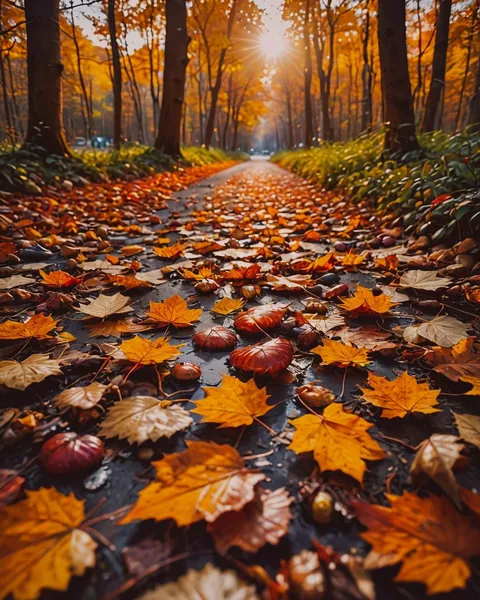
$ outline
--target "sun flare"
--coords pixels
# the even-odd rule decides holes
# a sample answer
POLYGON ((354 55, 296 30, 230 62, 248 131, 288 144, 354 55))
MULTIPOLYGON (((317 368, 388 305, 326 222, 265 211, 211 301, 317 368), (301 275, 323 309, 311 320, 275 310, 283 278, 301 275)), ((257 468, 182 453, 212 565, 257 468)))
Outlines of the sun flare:
POLYGON ((273 31, 267 31, 259 38, 259 48, 267 59, 275 59, 280 57, 286 52, 288 45, 287 41, 281 32, 273 31))

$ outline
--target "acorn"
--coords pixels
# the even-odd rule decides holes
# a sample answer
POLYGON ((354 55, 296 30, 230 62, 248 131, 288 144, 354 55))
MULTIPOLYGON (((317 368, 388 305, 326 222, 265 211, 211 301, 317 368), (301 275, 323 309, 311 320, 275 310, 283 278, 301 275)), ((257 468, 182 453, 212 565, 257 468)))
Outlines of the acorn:
POLYGON ((219 289, 220 285, 212 279, 203 279, 194 285, 196 291, 203 294, 209 294, 219 289))
POLYGON ((315 300, 308 300, 305 304, 305 308, 308 313, 316 313, 321 315, 325 315, 326 314, 328 309, 326 304, 322 302, 315 300))
POLYGON ((316 523, 323 524, 328 524, 331 520, 333 515, 334 507, 334 502, 332 496, 326 492, 321 491, 317 493, 313 499, 311 504, 312 516, 316 523))
POLYGON ((178 363, 174 366, 170 372, 171 376, 178 381, 194 381, 198 380, 201 376, 201 368, 197 365, 187 362, 182 363, 178 363))
POLYGON ((299 387, 296 390, 296 395, 309 406, 317 408, 322 408, 327 406, 335 400, 335 395, 329 390, 321 386, 310 383, 299 387))

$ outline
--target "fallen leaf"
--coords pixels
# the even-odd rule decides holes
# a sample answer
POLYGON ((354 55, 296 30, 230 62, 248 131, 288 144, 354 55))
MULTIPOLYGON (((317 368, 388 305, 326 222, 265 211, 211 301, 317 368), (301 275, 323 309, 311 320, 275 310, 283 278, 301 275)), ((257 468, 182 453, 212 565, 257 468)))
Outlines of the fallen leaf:
POLYGON ((454 416, 455 424, 458 429, 461 438, 465 441, 480 448, 480 416, 456 413, 452 411, 454 416))
POLYGON ((319 315, 315 314, 304 313, 303 316, 308 322, 312 326, 318 331, 322 333, 326 334, 332 330, 345 325, 345 320, 343 316, 339 315, 332 315, 327 317, 323 317, 319 315))
POLYGON ((409 296, 398 291, 398 289, 393 287, 385 286, 379 286, 379 288, 384 294, 390 298, 392 302, 396 304, 406 302, 410 300, 409 296))
POLYGON ((78 278, 72 277, 69 273, 60 270, 56 271, 52 271, 48 274, 44 271, 40 269, 39 272, 42 278, 41 283, 46 286, 59 288, 66 287, 72 287, 79 284, 82 280, 78 278))
POLYGON ((387 498, 392 506, 388 507, 353 501, 359 520, 369 529, 360 536, 373 547, 366 559, 365 566, 370 569, 381 568, 402 562, 401 568, 395 577, 396 582, 418 582, 426 585, 428 594, 448 592, 457 588, 464 588, 471 572, 466 559, 479 553, 480 544, 480 529, 475 528, 470 518, 459 513, 451 502, 444 496, 431 496, 423 499, 414 493, 406 493, 401 496, 387 494, 387 498))
POLYGON ((13 339, 26 339, 34 337, 39 340, 50 338, 53 336, 48 335, 57 325, 57 321, 50 316, 46 316, 41 313, 31 316, 26 322, 22 323, 9 320, 0 325, 0 339, 10 340, 13 339))
POLYGON ((136 335, 134 338, 123 342, 120 346, 120 350, 125 356, 131 362, 143 365, 159 364, 165 361, 177 358, 181 353, 179 349, 184 344, 173 346, 169 344, 169 338, 162 337, 152 341, 136 335))
POLYGON ((289 277, 272 275, 273 274, 267 274, 266 279, 266 283, 275 291, 301 292, 305 291, 305 287, 311 286, 314 283, 311 279, 311 275, 300 275, 302 274, 293 275, 289 277))
POLYGON ((391 337, 391 333, 387 331, 383 331, 373 327, 351 328, 344 327, 344 328, 331 334, 336 337, 339 336, 343 343, 350 344, 367 348, 370 351, 377 351, 396 348, 397 344, 393 342, 387 341, 391 337))
POLYGON ((356 415, 345 412, 341 404, 329 404, 321 415, 308 414, 289 422, 296 428, 290 448, 297 454, 313 451, 315 459, 322 471, 334 471, 339 470, 351 476, 361 484, 366 468, 365 460, 379 460, 385 457, 385 453, 368 432, 373 425, 356 415))
POLYGON ((133 309, 128 305, 130 298, 118 293, 111 296, 101 294, 87 305, 82 305, 78 308, 79 312, 102 319, 103 319, 114 314, 129 312, 133 309))
POLYGON ((233 570, 221 571, 208 562, 201 571, 189 570, 175 582, 160 585, 140 596, 137 600, 198 600, 202 599, 215 600, 260 600, 256 593, 254 585, 250 585, 238 577, 237 573, 233 570))
POLYGON ((340 259, 343 267, 354 267, 365 262, 366 256, 362 254, 356 254, 352 251, 347 251, 341 259, 340 259))
POLYGON ((271 330, 279 324, 286 312, 286 307, 278 304, 268 304, 270 305, 257 306, 249 309, 237 315, 234 321, 234 327, 240 331, 245 333, 256 334, 271 330))
POLYGON ((117 287, 122 287, 127 290, 131 290, 143 288, 150 288, 151 284, 146 280, 142 280, 135 275, 109 275, 108 282, 117 287))
POLYGON ((287 534, 289 523, 292 517, 290 505, 294 500, 288 493, 285 488, 280 488, 273 491, 266 490, 257 485, 254 499, 243 507, 241 511, 233 511, 224 513, 213 523, 209 525, 209 531, 214 535, 216 550, 223 555, 233 546, 239 547, 246 552, 255 553, 266 544, 276 545, 283 536, 287 534))
POLYGON ((376 295, 370 290, 359 285, 357 285, 357 290, 352 298, 342 298, 341 301, 342 302, 341 307, 353 316, 366 315, 372 315, 383 314, 389 311, 392 306, 394 305, 389 297, 382 293, 376 295))
POLYGON ((320 356, 324 365, 335 365, 346 368, 350 366, 365 366, 371 362, 368 358, 368 352, 367 348, 362 348, 358 349, 353 346, 345 344, 333 340, 325 339, 322 346, 318 346, 312 349, 311 352, 320 356))
POLYGON ((233 351, 230 355, 230 362, 236 369, 261 375, 267 375, 275 376, 288 367, 292 361, 294 353, 294 348, 291 342, 285 338, 272 338, 264 342, 260 342, 254 345, 244 346, 233 351))
POLYGON ((451 347, 457 344, 463 339, 469 337, 467 332, 471 327, 471 325, 465 324, 454 318, 446 316, 440 316, 414 327, 416 334, 442 347, 451 347))
POLYGON ((382 409, 381 417, 388 418, 404 417, 415 412, 419 412, 425 414, 438 413, 441 409, 435 408, 438 404, 437 400, 440 390, 434 390, 430 389, 428 383, 420 383, 405 370, 400 376, 393 380, 389 380, 386 378, 369 373, 368 378, 368 384, 371 388, 360 388, 366 401, 382 409))
POLYGON ((115 438, 126 439, 131 444, 136 443, 140 444, 148 440, 157 441, 161 438, 170 438, 176 433, 185 429, 194 422, 187 411, 178 405, 149 396, 132 396, 116 403, 108 410, 107 414, 100 427, 100 435, 107 438, 115 438))
POLYGON ((214 522, 222 513, 233 510, 238 511, 254 498, 254 486, 265 478, 264 474, 246 469, 242 458, 235 449, 227 445, 219 445, 215 443, 187 441, 187 451, 166 455, 162 460, 151 463, 156 471, 155 480, 142 490, 132 510, 122 519, 121 523, 126 524, 138 519, 153 519, 160 521, 170 518, 174 519, 179 526, 188 525, 204 519, 209 522, 214 522))
POLYGON ((2 563, 0 578, 0 597, 5 598, 11 594, 15 600, 35 600, 45 588, 67 592, 72 575, 79 576, 85 574, 86 569, 95 565, 95 551, 97 544, 87 532, 80 528, 85 517, 84 502, 76 499, 73 494, 65 496, 53 488, 43 488, 37 491, 26 490, 27 498, 13 505, 0 508, 0 559, 2 563))
POLYGON ((425 360, 431 365, 435 365, 433 370, 447 377, 456 383, 464 377, 480 377, 480 354, 473 353, 473 339, 469 338, 465 338, 456 344, 451 348, 444 348, 440 347, 432 348, 430 352, 426 355, 425 360))
POLYGON ((102 398, 109 386, 94 382, 84 387, 74 387, 68 388, 53 398, 53 403, 62 408, 76 407, 87 411, 97 405, 102 398))
POLYGON ((462 382, 470 384, 473 386, 472 389, 465 393, 465 395, 472 395, 476 396, 480 395, 480 379, 479 375, 473 376, 462 375, 461 380, 462 382))
POLYGON ((87 327, 91 337, 121 337, 122 334, 127 333, 136 333, 152 329, 152 325, 144 323, 134 323, 128 320, 104 320, 99 322, 89 324, 87 327))
POLYGON ((231 314, 240 309, 243 308, 244 303, 244 299, 239 299, 223 298, 222 300, 216 301, 211 311, 221 315, 227 315, 231 314))
POLYGON ((49 376, 62 374, 59 361, 51 359, 47 355, 37 354, 33 354, 22 361, 10 360, 0 361, 0 383, 12 389, 20 390, 24 390, 33 383, 37 383, 42 381, 49 376))
POLYGON ((434 434, 419 445, 415 458, 410 468, 411 474, 417 477, 422 474, 426 474, 431 479, 450 497, 459 510, 461 510, 461 506, 459 494, 459 487, 454 476, 453 471, 455 465, 460 458, 461 453, 466 445, 459 443, 459 439, 456 435, 442 434, 434 434))
POLYGON ((25 482, 25 478, 21 477, 17 471, 9 469, 0 469, 0 507, 10 504, 17 498, 25 482))
POLYGON ((198 321, 202 314, 202 309, 189 309, 185 300, 178 295, 174 295, 159 303, 150 301, 150 311, 146 314, 156 322, 157 326, 164 327, 171 325, 177 328, 183 328, 192 326, 193 322, 198 321))
POLYGON ((267 404, 268 396, 265 388, 258 388, 253 378, 245 383, 229 375, 224 375, 220 387, 203 388, 206 394, 205 399, 194 402, 196 407, 191 412, 203 416, 201 422, 220 423, 218 428, 237 427, 244 425, 250 425, 273 408, 267 404))
POLYGON ((17 287, 30 285, 35 283, 35 279, 21 275, 12 275, 12 276, 0 279, 0 290, 8 290, 17 287))
POLYGON ((435 291, 440 288, 449 286, 451 284, 451 280, 443 277, 438 276, 436 272, 419 270, 412 270, 406 272, 400 277, 399 284, 402 287, 417 289, 428 291, 435 291))
POLYGON ((388 255, 388 256, 377 258, 375 264, 375 269, 387 271, 393 271, 397 270, 399 263, 399 258, 395 255, 388 255))
POLYGON ((153 250, 158 257, 165 259, 175 259, 181 256, 185 250, 188 246, 180 242, 176 242, 176 243, 170 246, 166 246, 162 248, 154 247, 153 250))
POLYGON ((161 269, 155 269, 150 271, 140 272, 135 273, 136 279, 147 282, 153 285, 158 285, 166 283, 168 281, 164 276, 161 269))

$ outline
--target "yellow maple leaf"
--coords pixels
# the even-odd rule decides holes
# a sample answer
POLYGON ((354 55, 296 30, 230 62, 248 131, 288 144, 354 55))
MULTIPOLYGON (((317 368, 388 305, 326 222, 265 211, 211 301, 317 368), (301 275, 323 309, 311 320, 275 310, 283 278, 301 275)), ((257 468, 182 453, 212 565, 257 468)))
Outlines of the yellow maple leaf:
POLYGON ((218 428, 235 427, 252 424, 274 407, 267 405, 268 395, 265 388, 258 388, 253 378, 245 382, 229 375, 223 375, 221 387, 203 388, 206 394, 206 399, 195 402, 196 408, 190 412, 204 416, 201 422, 220 423, 218 428))
POLYGON ((332 471, 339 470, 351 476, 361 484, 366 467, 364 460, 379 460, 385 457, 385 453, 374 439, 367 432, 373 425, 357 415, 345 412, 341 404, 329 404, 321 415, 308 414, 289 422, 296 428, 292 442, 288 448, 298 454, 313 451, 315 459, 322 471, 332 471))
POLYGON ((388 418, 403 417, 414 412, 420 412, 426 414, 430 414, 435 412, 439 412, 439 408, 435 408, 440 390, 432 390, 427 383, 419 383, 415 378, 404 371, 402 375, 391 381, 386 378, 369 373, 368 380, 368 384, 371 389, 367 388, 360 388, 366 401, 382 409, 381 417, 388 418))
POLYGON ((354 267, 362 263, 366 260, 366 256, 362 254, 357 254, 351 251, 347 251, 341 259, 342 266, 347 267, 354 267))
POLYGON ((23 323, 21 323, 9 320, 0 325, 0 338, 5 340, 35 338, 41 340, 52 337, 48 334, 57 327, 57 322, 50 316, 46 316, 40 313, 33 316, 23 323))
POLYGON ((184 244, 177 242, 175 244, 161 248, 154 247, 153 250, 157 256, 161 258, 168 259, 175 259, 182 255, 184 250, 188 247, 184 244))
POLYGON ((322 346, 317 346, 310 351, 320 356, 324 365, 336 365, 341 367, 358 366, 365 366, 371 362, 368 358, 368 352, 367 348, 357 348, 351 345, 333 340, 324 339, 322 346))
POLYGON ((372 552, 366 557, 365 567, 369 569, 381 568, 402 562, 401 568, 395 577, 396 582, 419 582, 426 585, 428 594, 435 594, 447 592, 456 588, 464 588, 471 572, 466 559, 479 553, 480 543, 480 531, 470 517, 461 514, 445 496, 433 496, 422 498, 411 492, 398 496, 387 494, 391 507, 387 507, 354 501, 357 517, 368 530, 359 535, 372 546, 372 552))
POLYGON ((170 325, 179 328, 190 327, 194 321, 198 321, 202 313, 202 309, 189 309, 186 301, 177 294, 159 303, 150 301, 150 310, 147 314, 150 318, 156 321, 159 327, 166 327, 170 325))
POLYGON ((375 268, 386 271, 393 271, 397 270, 399 263, 399 258, 395 255, 389 255, 382 258, 377 258, 375 264, 375 268))
POLYGON ((45 588, 66 592, 72 575, 83 575, 86 569, 94 566, 96 543, 87 532, 80 529, 85 517, 84 510, 84 502, 75 498, 73 493, 67 496, 62 494, 53 488, 43 488, 37 491, 26 491, 27 498, 13 505, 0 508, 0 559, 2 566, 0 573, 0 597, 5 598, 11 594, 15 600, 35 600, 45 588))
POLYGON ((245 468, 244 460, 235 449, 227 445, 221 445, 211 442, 197 442, 189 441, 187 450, 165 456, 162 460, 151 463, 156 470, 155 480, 140 492, 137 500, 131 511, 122 519, 121 524, 129 523, 137 519, 153 519, 160 521, 170 518, 174 519, 179 526, 188 525, 204 519, 209 522, 214 522, 219 515, 231 510, 239 510, 254 498, 254 486, 266 476, 262 474, 245 468))
POLYGON ((389 296, 382 293, 377 295, 373 295, 372 291, 357 284, 357 290, 352 298, 341 299, 341 308, 355 315, 364 314, 371 315, 387 313, 393 305, 394 306, 389 296))
POLYGON ((480 396, 480 376, 474 376, 462 375, 460 378, 462 382, 464 382, 473 385, 472 389, 467 392, 465 392, 465 395, 471 395, 480 396))
POLYGON ((212 279, 216 279, 216 274, 209 268, 205 267, 201 267, 198 271, 198 273, 185 268, 181 270, 180 274, 187 280, 195 280, 212 279))
POLYGON ((156 364, 176 358, 182 353, 179 350, 184 344, 173 346, 169 344, 169 338, 159 338, 153 341, 141 337, 137 335, 132 339, 125 341, 120 345, 120 349, 130 362, 145 365, 156 364))
POLYGON ((223 298, 222 300, 216 301, 211 311, 223 315, 228 315, 242 308, 244 304, 244 299, 239 299, 223 298))

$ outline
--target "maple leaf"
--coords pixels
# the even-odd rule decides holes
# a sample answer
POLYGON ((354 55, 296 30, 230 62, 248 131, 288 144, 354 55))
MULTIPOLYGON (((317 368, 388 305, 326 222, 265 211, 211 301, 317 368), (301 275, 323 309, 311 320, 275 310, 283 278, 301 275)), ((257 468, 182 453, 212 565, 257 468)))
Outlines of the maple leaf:
POLYGON ((229 315, 242 308, 244 304, 244 299, 238 299, 224 298, 216 302, 211 310, 216 313, 222 315, 229 315))
POLYGON ((356 254, 352 251, 348 251, 341 259, 342 267, 355 267, 360 264, 366 261, 366 256, 362 254, 356 254))
POLYGON ((305 287, 313 285, 314 283, 311 279, 311 275, 293 275, 289 277, 281 276, 276 276, 271 274, 267 274, 266 279, 266 283, 275 291, 303 292, 305 287))
POLYGON ((377 329, 373 327, 351 328, 346 327, 334 333, 330 334, 341 338, 342 342, 364 347, 371 351, 378 351, 388 349, 396 348, 397 344, 393 342, 387 341, 392 335, 390 332, 377 329))
POLYGON ((139 364, 145 365, 158 364, 168 360, 177 358, 181 353, 179 350, 184 344, 173 346, 169 344, 169 338, 159 338, 153 341, 143 338, 139 336, 135 336, 134 338, 123 342, 120 346, 120 349, 129 361, 139 364))
POLYGON ((273 408, 267 404, 268 396, 265 388, 258 388, 253 378, 245 383, 236 378, 229 375, 224 375, 220 387, 203 388, 206 394, 206 398, 195 403, 196 408, 190 412, 201 415, 203 419, 199 422, 220 423, 218 428, 237 427, 244 425, 250 425, 273 408))
POLYGON ((128 304, 130 300, 129 298, 119 293, 115 294, 116 295, 109 296, 101 294, 87 305, 82 305, 77 309, 81 312, 97 318, 103 319, 114 314, 129 312, 133 309, 128 304))
POLYGON ((469 338, 465 338, 451 348, 432 348, 428 355, 425 357, 428 363, 434 365, 434 371, 440 373, 455 382, 461 380, 465 377, 476 377, 480 376, 480 354, 473 353, 473 339, 469 338))
POLYGON ((397 270, 399 264, 399 260, 397 256, 393 255, 388 255, 388 256, 377 258, 375 264, 375 268, 386 271, 393 271, 397 270))
POLYGON ((188 269, 183 269, 181 272, 182 277, 188 280, 196 280, 200 281, 204 279, 215 279, 217 275, 209 268, 203 267, 198 270, 198 274, 188 269))
POLYGON ((138 519, 153 519, 160 521, 170 518, 174 519, 179 526, 188 525, 204 519, 211 523, 225 512, 233 510, 237 511, 254 498, 254 486, 266 477, 262 473, 247 470, 243 460, 236 450, 230 446, 213 443, 188 441, 187 448, 184 452, 167 455, 160 461, 151 463, 156 470, 155 480, 142 490, 132 510, 120 522, 126 524, 138 519))
POLYGON ((436 344, 439 346, 448 348, 457 344, 463 339, 468 337, 467 331, 472 327, 468 324, 465 324, 454 318, 446 316, 436 317, 429 321, 416 326, 410 326, 404 329, 404 337, 408 342, 417 343, 423 338, 436 344))
POLYGON ((60 288, 65 287, 72 287, 79 284, 82 280, 78 278, 73 277, 68 273, 64 271, 60 270, 51 272, 47 274, 46 272, 40 269, 39 272, 42 278, 41 283, 46 286, 51 287, 56 287, 60 288))
POLYGON ((39 340, 50 338, 52 337, 48 335, 57 325, 57 321, 50 316, 46 316, 41 313, 31 316, 26 322, 22 323, 9 320, 0 325, 0 340, 25 339, 31 338, 33 337, 39 340))
POLYGON ((466 445, 458 443, 460 439, 454 435, 442 434, 434 434, 422 442, 419 446, 414 460, 410 468, 412 475, 417 477, 422 473, 427 475, 431 479, 446 493, 459 509, 461 509, 459 493, 459 487, 455 479, 453 472, 455 465, 460 458, 461 453, 466 445))
POLYGON ((465 383, 471 384, 473 386, 472 389, 465 393, 465 395, 472 395, 476 396, 480 395, 480 378, 478 375, 474 376, 462 375, 461 377, 461 381, 465 383))
POLYGON ((303 313, 303 317, 305 318, 309 325, 313 327, 318 331, 325 334, 332 330, 345 325, 345 320, 343 316, 334 314, 330 316, 324 317, 317 314, 309 313, 303 313))
POLYGON ((470 568, 466 559, 479 553, 480 544, 480 529, 475 528, 470 518, 459 513, 445 496, 431 496, 423 499, 414 493, 406 493, 401 496, 386 494, 392 508, 353 501, 358 519, 369 529, 360 536, 372 546, 372 550, 366 559, 365 565, 368 569, 385 567, 402 562, 401 569, 395 577, 396 582, 419 582, 426 585, 428 594, 444 593, 456 588, 464 588, 470 575, 470 568))
POLYGON ((413 288, 428 291, 435 291, 440 288, 449 286, 451 284, 451 280, 443 277, 439 277, 436 272, 419 270, 412 270, 405 273, 400 277, 399 284, 402 287, 413 288))
POLYGON ((83 575, 86 569, 94 566, 96 543, 87 532, 80 529, 84 518, 84 502, 76 499, 73 494, 65 496, 53 488, 43 488, 37 491, 25 491, 27 498, 13 505, 0 508, 0 559, 2 563, 2 570, 0 576, 0 597, 4 598, 11 594, 15 600, 33 600, 38 597, 43 589, 48 588, 66 592, 72 575, 83 575))
POLYGON ((188 411, 177 405, 167 401, 148 396, 133 396, 116 403, 109 409, 105 418, 101 424, 100 433, 103 437, 126 439, 131 444, 136 443, 140 444, 148 440, 156 441, 163 437, 170 438, 176 433, 185 429, 193 423, 193 419, 189 415, 188 411))
POLYGON ((480 416, 456 413, 452 411, 455 421, 455 423, 459 431, 460 437, 467 442, 480 448, 480 416))
POLYGON ((124 333, 135 333, 145 331, 152 329, 152 325, 145 323, 137 323, 127 320, 104 320, 102 321, 86 325, 91 337, 120 337, 124 333))
POLYGON ((35 280, 29 277, 26 277, 22 275, 12 275, 12 276, 0 279, 0 290, 8 290, 17 287, 30 285, 36 282, 35 280))
POLYGON ((108 281, 116 287, 122 287, 127 290, 130 290, 142 288, 147 288, 151 287, 150 282, 146 280, 142 280, 136 276, 132 275, 110 275, 108 281))
POLYGON ((208 562, 201 571, 189 570, 176 581, 160 585, 140 596, 137 600, 192 600, 196 599, 223 600, 229 599, 234 600, 259 600, 255 587, 240 579, 237 573, 233 570, 221 571, 208 562))
POLYGON ((278 544, 279 540, 287 533, 289 523, 292 517, 290 505, 294 500, 283 487, 273 491, 266 490, 257 485, 255 497, 252 501, 244 506, 242 510, 223 513, 214 523, 209 525, 209 531, 213 534, 217 551, 224 555, 233 546, 239 547, 246 552, 255 553, 267 543, 274 545, 278 544))
POLYGON ((161 248, 154 247, 153 250, 157 256, 161 258, 168 259, 175 259, 181 256, 185 250, 188 246, 177 241, 175 244, 161 248))
POLYGON ((51 360, 48 356, 39 354, 33 354, 21 362, 14 360, 10 360, 0 361, 0 383, 12 389, 24 390, 31 384, 43 381, 46 377, 62 374, 59 361, 51 360))
POLYGON ((153 285, 158 285, 162 284, 167 283, 168 280, 163 275, 162 269, 156 269, 143 272, 137 272, 135 275, 136 279, 145 282, 149 283, 153 285))
POLYGON ((74 387, 68 388, 53 398, 53 403, 62 408, 67 408, 74 407, 86 410, 90 409, 97 405, 102 398, 109 386, 100 383, 95 382, 83 387, 74 387))
POLYGON ((314 261, 310 263, 306 269, 309 272, 317 273, 326 272, 333 270, 336 261, 335 256, 335 252, 331 251, 323 256, 317 257, 314 261))
POLYGON ((357 290, 352 298, 341 299, 341 308, 349 312, 354 316, 362 314, 373 315, 387 313, 394 304, 389 297, 382 293, 375 296, 372 291, 357 284, 357 290))
POLYGON ((367 388, 360 388, 366 401, 382 409, 381 417, 385 418, 391 418, 402 417, 415 412, 420 412, 425 414, 429 414, 439 412, 437 400, 440 390, 433 390, 429 388, 428 383, 417 383, 419 382, 405 370, 402 375, 391 381, 386 378, 369 373, 368 378, 368 384, 371 389, 367 388))
POLYGON ((327 339, 325 339, 322 346, 318 346, 312 349, 311 352, 320 356, 324 365, 335 365, 346 368, 350 366, 365 366, 371 362, 368 358, 368 352, 367 348, 359 348, 336 341, 327 339))
POLYGON ((334 471, 339 470, 351 476, 361 484, 366 467, 364 460, 379 460, 385 457, 385 453, 374 439, 367 432, 373 425, 358 416, 345 412, 341 404, 331 404, 325 408, 322 415, 307 414, 289 422, 296 428, 292 442, 288 448, 298 454, 313 451, 315 459, 322 471, 334 471))
POLYGON ((159 327, 166 327, 171 325, 177 328, 181 328, 190 327, 194 322, 199 320, 202 314, 202 309, 189 309, 185 300, 178 295, 174 295, 159 303, 150 301, 150 310, 147 314, 150 318, 156 321, 159 327))

